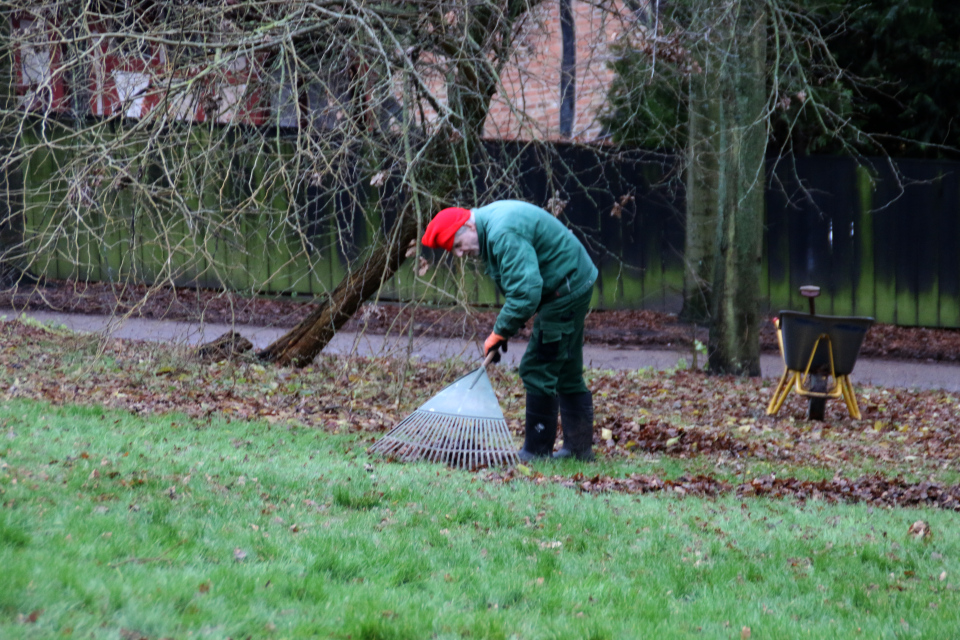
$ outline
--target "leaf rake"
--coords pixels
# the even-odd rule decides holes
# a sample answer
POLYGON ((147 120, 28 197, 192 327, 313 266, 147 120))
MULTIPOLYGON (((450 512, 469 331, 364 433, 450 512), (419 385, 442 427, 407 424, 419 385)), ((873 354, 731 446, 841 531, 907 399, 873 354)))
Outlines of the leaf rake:
POLYGON ((368 452, 404 462, 421 461, 442 463, 454 468, 473 469, 496 466, 520 464, 515 445, 485 369, 497 352, 491 351, 478 369, 462 377, 434 396, 388 432, 370 448, 368 452))

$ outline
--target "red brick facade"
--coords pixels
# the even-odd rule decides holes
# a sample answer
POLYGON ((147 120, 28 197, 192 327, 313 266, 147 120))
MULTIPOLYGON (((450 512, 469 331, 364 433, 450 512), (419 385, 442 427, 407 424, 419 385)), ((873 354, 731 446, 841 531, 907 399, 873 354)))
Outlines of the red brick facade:
POLYGON ((613 74, 608 64, 612 59, 610 47, 634 15, 616 4, 613 11, 599 8, 593 3, 571 0, 573 12, 576 47, 575 85, 575 111, 571 137, 567 138, 560 134, 560 95, 562 47, 559 0, 547 0, 530 16, 516 44, 515 57, 500 77, 509 101, 501 94, 495 96, 485 127, 485 137, 508 139, 570 139, 578 141, 595 141, 603 137, 603 130, 598 121, 613 74))
MULTIPOLYGON (((193 71, 169 68, 164 46, 146 43, 136 53, 124 52, 114 39, 104 39, 95 46, 88 77, 72 78, 76 86, 68 88, 62 68, 62 47, 53 36, 54 26, 37 19, 14 15, 10 26, 23 37, 20 47, 14 49, 17 92, 23 109, 34 110, 109 116, 120 113, 136 119, 159 107, 177 119, 200 121, 211 119, 224 123, 239 121, 256 125, 265 123, 271 110, 279 111, 281 126, 297 126, 296 118, 288 115, 290 98, 296 92, 288 86, 263 90, 263 56, 240 56, 228 67, 207 75, 200 92, 186 80, 193 71), (70 101, 77 88, 85 88, 86 105, 70 101), (188 87, 190 92, 170 90, 170 85, 188 87)), ((501 73, 502 91, 494 96, 484 130, 485 137, 503 139, 596 141, 604 136, 598 120, 612 79, 610 46, 637 13, 626 9, 616 0, 599 5, 579 0, 571 0, 575 48, 573 119, 569 137, 561 134, 560 122, 563 49, 559 0, 545 0, 529 14, 515 43, 513 57, 501 73)), ((431 91, 442 102, 446 96, 440 64, 431 76, 429 59, 422 58, 431 91)), ((310 109, 328 109, 327 103, 309 94, 310 109)), ((91 33, 103 32, 105 27, 96 22, 90 22, 91 33)), ((437 117, 427 109, 427 120, 437 117)), ((634 0, 644 6, 648 0, 634 0)))

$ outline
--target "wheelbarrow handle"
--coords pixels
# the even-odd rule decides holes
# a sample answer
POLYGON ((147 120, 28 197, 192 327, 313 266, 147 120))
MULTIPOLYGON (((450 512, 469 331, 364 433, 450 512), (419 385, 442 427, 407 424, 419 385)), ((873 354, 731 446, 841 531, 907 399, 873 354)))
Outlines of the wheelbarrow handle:
POLYGON ((801 295, 808 298, 809 308, 809 312, 811 316, 816 315, 815 310, 815 298, 819 296, 821 290, 819 286, 813 285, 804 285, 799 288, 801 295))

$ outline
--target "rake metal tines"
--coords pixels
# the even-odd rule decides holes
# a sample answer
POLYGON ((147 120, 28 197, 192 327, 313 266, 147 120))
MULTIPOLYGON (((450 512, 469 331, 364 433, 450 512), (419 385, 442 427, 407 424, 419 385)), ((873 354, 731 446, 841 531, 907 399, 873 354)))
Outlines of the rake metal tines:
POLYGON ((430 399, 392 429, 370 448, 369 452, 406 462, 419 460, 440 463, 457 468, 472 469, 504 465, 517 465, 519 461, 511 435, 485 369, 491 358, 491 353, 480 368, 464 376, 430 399))
POLYGON ((448 415, 418 409, 391 430, 369 450, 375 453, 404 462, 421 461, 444 464, 451 467, 469 469, 517 464, 520 463, 505 419, 476 419, 455 415, 448 415))

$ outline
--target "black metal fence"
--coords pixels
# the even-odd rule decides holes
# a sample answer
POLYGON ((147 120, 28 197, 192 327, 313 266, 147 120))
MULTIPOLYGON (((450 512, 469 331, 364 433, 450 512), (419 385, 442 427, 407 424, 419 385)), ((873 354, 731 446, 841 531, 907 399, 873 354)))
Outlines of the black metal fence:
MULTIPOLYGON (((769 161, 762 287, 770 310, 805 308, 796 289, 806 283, 822 287, 818 310, 835 315, 871 315, 881 322, 936 327, 960 327, 960 163, 905 160, 893 163, 878 159, 860 163, 851 158, 811 157, 769 161)), ((603 308, 647 308, 674 312, 680 309, 683 277, 684 211, 683 178, 673 157, 647 152, 621 152, 578 146, 502 142, 490 145, 489 153, 510 178, 496 185, 477 183, 478 205, 503 197, 520 197, 558 212, 584 241, 601 271, 594 304, 603 308)), ((362 188, 345 200, 332 191, 303 188, 292 205, 283 193, 269 198, 275 209, 263 209, 230 238, 215 237, 217 270, 211 269, 212 257, 194 266, 188 259, 172 280, 183 285, 220 286, 270 293, 322 294, 334 287, 371 236, 370 229, 388 229, 400 204, 396 202, 370 217, 362 188), (282 238, 288 209, 306 218, 306 243, 300 238, 282 238), (266 238, 280 244, 264 246, 266 238)), ((28 247, 48 247, 51 254, 33 262, 34 273, 57 278, 113 279, 122 275, 149 280, 156 267, 148 262, 164 259, 160 245, 148 246, 157 233, 145 227, 150 216, 139 215, 134 203, 119 201, 111 215, 111 230, 121 238, 105 249, 83 234, 97 225, 76 232, 57 222, 56 200, 65 190, 52 187, 56 158, 46 158, 35 157, 25 175, 23 225, 28 247), (87 245, 79 252, 67 251, 50 233, 74 237, 71 246, 87 245), (134 238, 142 249, 134 256, 124 249, 134 238)), ((384 287, 385 295, 408 299, 425 290, 406 268, 384 287)), ((475 303, 496 303, 496 293, 477 276, 473 290, 456 284, 475 303)), ((222 185, 204 196, 215 211, 217 198, 234 198, 222 185)), ((430 284, 434 292, 455 286, 442 277, 430 284)))
POLYGON ((908 326, 960 327, 960 164, 946 161, 900 160, 894 164, 876 158, 862 165, 849 158, 813 157, 771 163, 770 186, 767 193, 764 288, 770 307, 804 309, 797 287, 804 284, 818 284, 823 290, 817 305, 825 314, 874 316, 878 321, 908 326))

